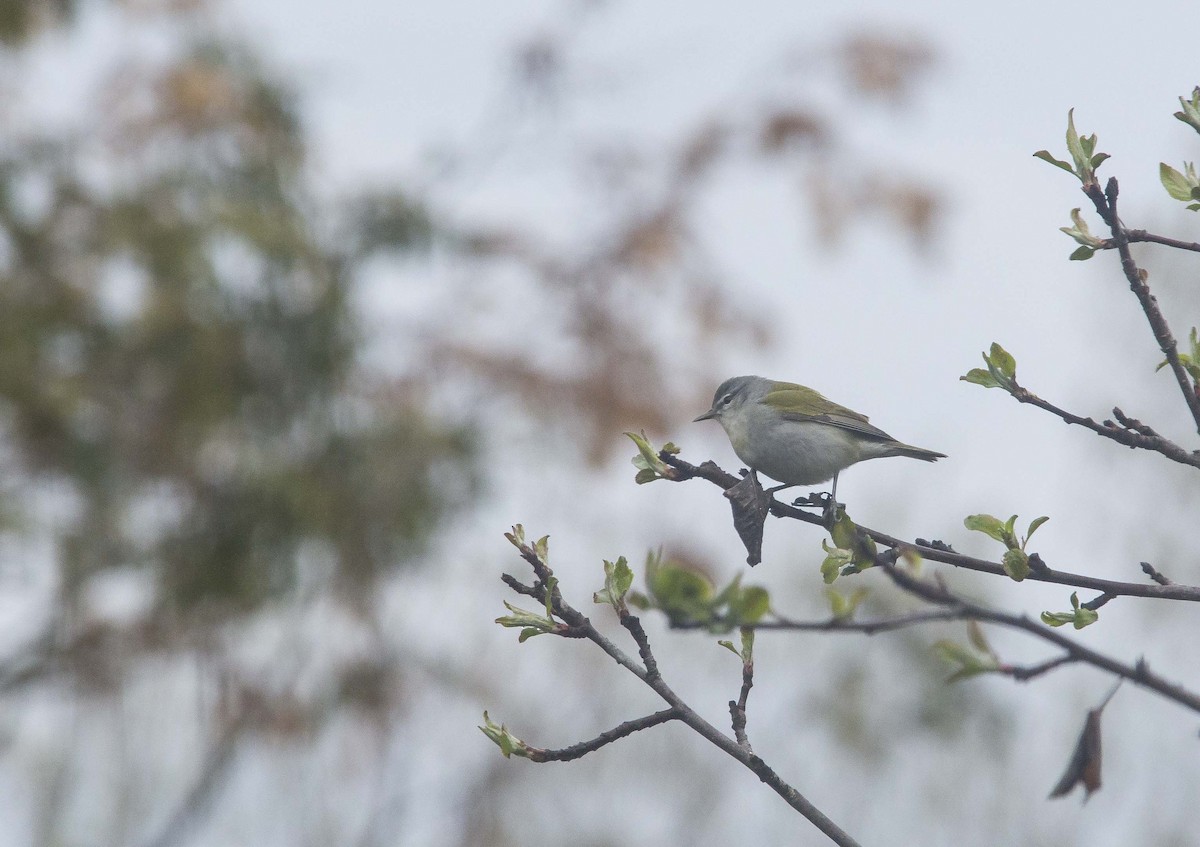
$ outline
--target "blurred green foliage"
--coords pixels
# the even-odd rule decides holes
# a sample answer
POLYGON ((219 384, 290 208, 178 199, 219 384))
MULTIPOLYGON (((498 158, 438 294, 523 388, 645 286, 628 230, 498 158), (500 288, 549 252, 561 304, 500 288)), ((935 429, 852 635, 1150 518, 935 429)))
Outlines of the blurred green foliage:
MULTIPOLYGON (((111 93, 104 124, 86 137, 7 138, 0 153, 0 438, 10 493, 51 482, 74 507, 57 534, 64 589, 69 598, 94 573, 121 565, 154 569, 162 609, 188 608, 201 599, 246 610, 294 584, 300 560, 326 564, 333 583, 353 591, 419 548, 444 510, 472 489, 469 433, 439 426, 422 413, 414 391, 365 374, 359 359, 365 337, 356 319, 355 293, 364 263, 379 251, 416 250, 432 237, 429 221, 410 197, 382 192, 337 206, 316 198, 307 186, 301 126, 291 95, 234 46, 206 42, 170 63, 131 74, 111 93), (434 473, 454 483, 443 489, 434 473)), ((22 23, 9 8, 2 37, 13 39, 22 23)), ((10 496, 10 512, 26 498, 10 496)))

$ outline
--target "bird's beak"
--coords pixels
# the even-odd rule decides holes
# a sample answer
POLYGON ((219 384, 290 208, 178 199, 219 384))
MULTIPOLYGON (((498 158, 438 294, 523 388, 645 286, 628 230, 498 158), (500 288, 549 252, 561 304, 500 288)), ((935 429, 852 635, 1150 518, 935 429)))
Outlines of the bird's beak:
POLYGON ((693 422, 698 422, 706 420, 713 419, 717 416, 717 412, 713 409, 711 409, 697 417, 693 419, 693 422))

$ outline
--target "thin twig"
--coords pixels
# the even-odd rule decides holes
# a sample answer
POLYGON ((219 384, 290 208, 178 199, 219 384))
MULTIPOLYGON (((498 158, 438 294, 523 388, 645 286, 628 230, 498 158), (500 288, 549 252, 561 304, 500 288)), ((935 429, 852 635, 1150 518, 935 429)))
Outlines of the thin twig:
POLYGON ((594 739, 559 749, 527 748, 527 758, 535 762, 563 762, 576 760, 608 744, 642 730, 650 728, 679 718, 678 710, 671 707, 643 717, 624 722, 613 728, 602 733, 594 739))
MULTIPOLYGON (((844 618, 834 618, 818 621, 799 621, 775 614, 772 619, 742 625, 755 630, 800 631, 818 632, 851 633, 872 635, 933 622, 962 620, 970 617, 956 609, 937 609, 899 616, 866 621, 860 621, 844 618)), ((670 623, 671 628, 684 630, 701 629, 708 630, 712 625, 708 622, 675 621, 670 623)))
POLYGON ((914 577, 881 559, 879 564, 896 585, 908 592, 938 605, 962 609, 978 620, 991 622, 1026 632, 1063 649, 1072 661, 1083 662, 1152 690, 1164 697, 1193 711, 1200 712, 1200 696, 1152 672, 1145 661, 1140 659, 1133 666, 1123 663, 1080 644, 1051 628, 1022 615, 1008 614, 976 603, 953 593, 946 588, 914 577))
POLYGON ((1144 561, 1140 563, 1143 572, 1155 582, 1164 586, 1173 585, 1174 583, 1160 572, 1151 564, 1144 561))
POLYGON ((1130 286, 1145 314, 1155 338, 1179 386, 1197 429, 1200 433, 1200 386, 1194 385, 1179 357, 1176 342, 1154 296, 1146 283, 1147 273, 1136 265, 1129 248, 1130 238, 1119 218, 1117 207, 1119 188, 1116 178, 1109 178, 1103 193, 1096 182, 1084 184, 1083 189, 1112 233, 1112 241, 1119 253, 1122 269, 1130 286))
POLYGON ((1030 404, 1056 415, 1068 424, 1080 425, 1104 437, 1126 446, 1156 452, 1178 463, 1200 468, 1200 452, 1187 450, 1153 431, 1139 422, 1125 417, 1117 408, 1114 413, 1122 423, 1121 427, 1109 420, 1099 423, 1090 417, 1082 417, 1069 412, 1034 394, 1014 381, 1009 393, 1020 402, 1030 404), (1134 426, 1126 425, 1125 421, 1134 426))
POLYGON ((998 672, 1011 677, 1016 681, 1025 682, 1044 674, 1063 665, 1080 661, 1076 656, 1065 654, 1058 657, 1030 666, 1022 666, 1002 665, 998 672))
MULTIPOLYGON (((1187 251, 1200 252, 1200 243, 1183 241, 1153 234, 1143 230, 1132 230, 1126 230, 1127 240, 1131 243, 1143 242, 1159 244, 1187 251)), ((1114 249, 1118 246, 1111 240, 1105 240, 1102 245, 1102 249, 1114 249)))
MULTIPOLYGON (((553 611, 573 630, 581 633, 624 668, 639 678, 660 696, 678 715, 677 719, 745 766, 839 847, 858 847, 858 843, 802 794, 780 777, 766 762, 712 725, 685 703, 669 686, 657 672, 645 633, 632 615, 624 615, 622 622, 637 641, 645 666, 637 662, 598 631, 588 618, 564 601, 556 585, 550 593, 553 611)), ((518 544, 522 558, 530 564, 539 580, 532 590, 544 600, 546 593, 546 586, 553 575, 550 569, 528 544, 518 544)), ((511 586, 516 581, 510 577, 504 581, 511 586)))
POLYGON ((753 684, 754 663, 752 658, 743 661, 743 678, 738 700, 729 702, 732 726, 738 744, 749 752, 753 752, 746 732, 747 716, 747 703, 749 694, 753 684))

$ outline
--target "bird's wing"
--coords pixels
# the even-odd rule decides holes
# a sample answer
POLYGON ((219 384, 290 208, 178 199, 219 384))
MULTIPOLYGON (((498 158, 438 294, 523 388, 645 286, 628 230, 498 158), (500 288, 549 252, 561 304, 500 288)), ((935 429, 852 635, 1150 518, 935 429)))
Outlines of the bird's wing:
POLYGON ((813 389, 790 383, 779 383, 777 388, 766 395, 763 401, 780 411, 785 420, 801 422, 816 422, 843 429, 868 437, 889 441, 894 440, 889 434, 871 424, 866 416, 829 401, 813 389), (799 410, 824 408, 820 414, 807 413, 799 410))

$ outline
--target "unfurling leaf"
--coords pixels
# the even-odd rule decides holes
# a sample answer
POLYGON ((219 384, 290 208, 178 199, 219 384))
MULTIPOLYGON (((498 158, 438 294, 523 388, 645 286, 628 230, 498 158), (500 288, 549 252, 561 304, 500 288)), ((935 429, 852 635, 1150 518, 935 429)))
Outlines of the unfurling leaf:
POLYGON ((1002 387, 1000 382, 993 377, 989 371, 983 369, 975 368, 970 370, 967 374, 959 377, 960 381, 964 381, 990 388, 995 388, 1002 387))
POLYGON ((998 671, 999 663, 990 655, 978 653, 967 646, 948 640, 940 640, 933 645, 935 650, 945 662, 951 665, 954 669, 945 682, 954 682, 976 675, 998 671))
POLYGON ((1025 538, 1025 542, 1027 542, 1038 528, 1049 520, 1049 516, 1040 516, 1032 521, 1029 526, 1025 538))
POLYGON ((1192 200, 1191 187, 1183 173, 1181 173, 1165 163, 1160 163, 1160 180, 1169 195, 1174 199, 1186 202, 1192 200))
POLYGON ((1074 175, 1075 171, 1069 163, 1056 158, 1046 150, 1039 150, 1032 155, 1035 157, 1041 159, 1074 175))
POLYGON ((986 373, 980 369, 974 369, 959 379, 988 387, 997 387, 1011 391, 1015 382, 1015 371, 1016 367, 1015 358, 997 343, 993 342, 989 352, 982 354, 984 360, 987 367, 986 373))
POLYGON ((519 757, 528 757, 529 748, 524 742, 515 736, 503 725, 498 725, 493 722, 486 711, 483 713, 485 724, 478 728, 500 748, 503 755, 508 758, 515 754, 519 757))
POLYGON ((989 355, 984 358, 990 366, 994 366, 1005 377, 1011 379, 1015 377, 1015 369, 1016 367, 1015 358, 997 343, 993 342, 990 348, 989 355))
MULTIPOLYGON (((495 619, 495 623, 508 628, 522 628, 519 638, 521 643, 534 636, 554 632, 559 629, 559 624, 549 616, 524 610, 505 601, 504 604, 512 614, 495 619)), ((552 591, 552 587, 548 587, 547 591, 552 591)))
POLYGON ((595 593, 592 600, 597 604, 608 603, 620 614, 625 608, 625 598, 632 585, 633 579, 633 573, 625 557, 621 555, 615 563, 605 560, 603 563, 605 575, 605 586, 603 590, 595 593))
POLYGON ((1198 132, 1200 132, 1200 86, 1194 88, 1191 99, 1186 101, 1182 96, 1179 100, 1183 111, 1174 113, 1174 117, 1183 122, 1189 125, 1198 132))
POLYGON ((827 585, 831 584, 841 575, 843 567, 848 566, 854 556, 851 550, 835 547, 830 547, 826 541, 822 540, 822 548, 826 551, 826 556, 821 565, 820 570, 824 580, 827 585))
POLYGON ((833 588, 826 588, 825 592, 830 604, 832 617, 837 620, 848 620, 852 618, 857 608, 868 593, 868 589, 864 586, 858 586, 847 596, 833 588))
POLYGON ((969 530, 981 532, 998 541, 1006 543, 1006 535, 1004 525, 999 519, 987 514, 974 514, 964 519, 964 526, 969 530))
POLYGON ((760 586, 749 586, 740 591, 730 604, 730 610, 734 621, 740 624, 751 624, 756 623, 767 614, 770 608, 770 597, 766 589, 760 586))
POLYGON ((1080 208, 1073 208, 1070 214, 1073 223, 1073 227, 1061 227, 1060 231, 1072 238, 1081 245, 1093 250, 1103 246, 1103 241, 1090 233, 1090 229, 1082 216, 1080 208))
POLYGON ((1014 581, 1022 581, 1030 574, 1029 555, 1019 548, 1009 548, 1002 557, 1001 563, 1004 570, 1014 581))
POLYGON ((1081 605, 1077 593, 1073 592, 1070 598, 1072 612, 1042 612, 1040 617, 1043 622, 1052 627, 1058 627, 1070 623, 1076 629, 1082 629, 1098 620, 1098 612, 1081 605))
MULTIPOLYGON (((663 461, 651 445, 644 432, 636 433, 627 431, 623 433, 634 442, 638 449, 638 454, 632 458, 632 464, 639 470, 634 479, 637 484, 643 484, 660 479, 674 479, 674 470, 663 461)), ((674 445, 669 443, 663 447, 663 451, 671 454, 678 453, 678 448, 674 445)))

